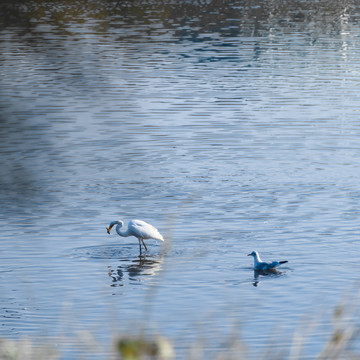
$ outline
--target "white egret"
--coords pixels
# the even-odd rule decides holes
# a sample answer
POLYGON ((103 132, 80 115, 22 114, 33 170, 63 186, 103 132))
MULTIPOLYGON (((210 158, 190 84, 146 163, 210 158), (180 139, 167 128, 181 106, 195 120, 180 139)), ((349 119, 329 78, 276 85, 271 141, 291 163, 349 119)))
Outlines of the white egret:
POLYGON ((112 221, 107 229, 107 233, 110 234, 110 231, 115 224, 116 226, 116 231, 119 235, 123 237, 134 236, 138 238, 140 250, 140 257, 141 255, 141 244, 142 242, 147 252, 147 248, 144 242, 144 239, 153 239, 161 241, 165 241, 163 237, 157 229, 153 226, 149 224, 144 221, 135 219, 130 221, 129 221, 127 230, 120 230, 124 226, 124 222, 120 220, 118 221, 112 221))
POLYGON ((248 256, 253 256, 254 260, 254 270, 269 270, 274 269, 280 265, 289 262, 287 261, 281 261, 265 262, 261 260, 258 252, 256 251, 251 252, 253 253, 248 254, 248 256))

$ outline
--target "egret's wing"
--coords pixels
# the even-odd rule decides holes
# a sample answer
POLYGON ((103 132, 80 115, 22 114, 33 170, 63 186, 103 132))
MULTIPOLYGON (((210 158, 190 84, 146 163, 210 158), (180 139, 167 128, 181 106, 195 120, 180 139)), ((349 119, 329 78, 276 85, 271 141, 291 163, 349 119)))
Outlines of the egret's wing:
POLYGON ((164 241, 163 237, 155 227, 141 220, 131 220, 129 223, 129 227, 134 234, 139 237, 146 239, 150 238, 158 240, 164 241))

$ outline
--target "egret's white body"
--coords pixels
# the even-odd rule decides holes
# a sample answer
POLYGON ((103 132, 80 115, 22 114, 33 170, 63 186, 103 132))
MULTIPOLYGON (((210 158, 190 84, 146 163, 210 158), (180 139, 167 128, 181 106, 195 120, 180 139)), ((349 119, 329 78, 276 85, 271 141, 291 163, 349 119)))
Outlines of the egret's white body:
POLYGON ((254 260, 254 270, 269 270, 274 269, 280 265, 289 262, 287 261, 280 261, 266 262, 262 261, 257 251, 253 251, 252 253, 248 254, 248 256, 253 256, 254 260))
POLYGON ((120 220, 116 221, 112 221, 107 229, 108 234, 110 234, 110 231, 113 226, 116 225, 116 231, 119 235, 123 237, 134 236, 138 238, 140 250, 140 256, 141 254, 141 242, 147 251, 147 248, 144 242, 144 239, 153 239, 161 241, 165 241, 163 237, 157 229, 153 226, 149 224, 144 221, 135 219, 128 222, 128 228, 123 230, 124 222, 120 220))

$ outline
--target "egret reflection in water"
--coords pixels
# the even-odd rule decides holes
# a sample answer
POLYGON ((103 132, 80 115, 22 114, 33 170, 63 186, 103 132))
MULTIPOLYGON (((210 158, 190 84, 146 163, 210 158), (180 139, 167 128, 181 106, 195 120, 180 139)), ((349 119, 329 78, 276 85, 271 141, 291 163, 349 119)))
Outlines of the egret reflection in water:
POLYGON ((128 274, 128 278, 130 282, 134 281, 139 282, 145 281, 159 274, 162 270, 163 256, 155 258, 140 257, 128 263, 123 264, 116 267, 108 266, 109 270, 108 274, 112 281, 111 286, 124 286, 126 279, 125 274, 128 274))
POLYGON ((132 281, 141 282, 147 280, 157 275, 161 272, 165 253, 153 256, 151 255, 134 257, 132 244, 125 244, 121 246, 114 244, 104 246, 90 246, 73 249, 71 257, 104 261, 110 263, 107 267, 109 277, 112 278, 112 286, 123 286, 128 279, 131 283, 132 281), (115 264, 112 263, 116 260, 115 264))

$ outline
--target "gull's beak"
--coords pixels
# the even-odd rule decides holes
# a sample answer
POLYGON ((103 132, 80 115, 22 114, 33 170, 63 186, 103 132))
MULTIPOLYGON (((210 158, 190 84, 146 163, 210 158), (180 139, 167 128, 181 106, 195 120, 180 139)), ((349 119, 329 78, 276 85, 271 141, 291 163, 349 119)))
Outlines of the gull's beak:
POLYGON ((109 228, 106 227, 108 235, 109 233, 110 235, 110 231, 112 227, 111 225, 109 228))
POLYGON ((249 256, 251 256, 251 254, 246 255, 249 256))

